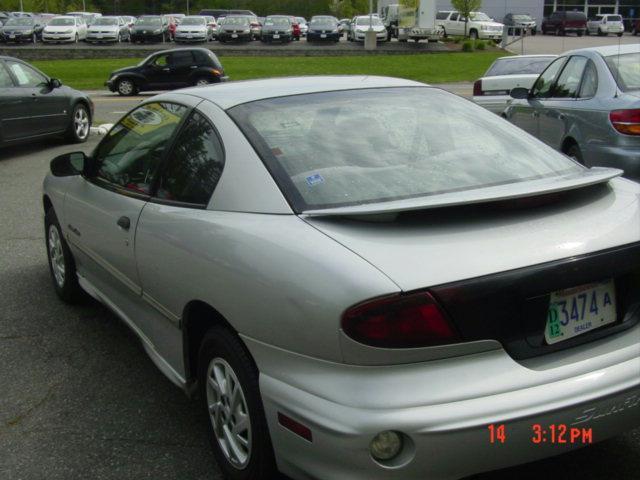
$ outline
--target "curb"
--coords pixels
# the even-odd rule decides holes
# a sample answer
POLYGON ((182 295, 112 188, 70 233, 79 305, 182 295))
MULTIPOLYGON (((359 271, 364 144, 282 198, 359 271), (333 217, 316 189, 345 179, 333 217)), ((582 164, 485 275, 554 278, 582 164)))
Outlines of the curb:
POLYGON ((113 124, 101 124, 103 125, 96 126, 92 126, 90 129, 90 133, 96 135, 106 135, 113 126, 113 124))

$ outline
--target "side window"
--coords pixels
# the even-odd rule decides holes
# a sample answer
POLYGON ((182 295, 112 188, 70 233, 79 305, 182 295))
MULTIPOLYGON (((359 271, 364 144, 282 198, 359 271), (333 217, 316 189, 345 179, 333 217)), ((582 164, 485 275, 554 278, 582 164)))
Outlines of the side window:
POLYGON ((168 164, 161 176, 157 194, 158 198, 200 205, 207 205, 221 175, 224 164, 224 154, 222 146, 212 126, 202 114, 195 112, 187 121, 177 139, 168 164))
POLYGON ((458 19, 459 14, 457 12, 453 12, 455 13, 452 13, 450 19, 448 20, 453 21, 457 21, 458 19))
POLYGON ((548 98, 550 95, 552 86, 553 86, 557 77, 566 61, 566 58, 560 58, 552 62, 536 81, 536 82, 533 88, 533 96, 537 98, 548 98))
POLYGON ((47 84, 47 79, 42 75, 30 67, 24 64, 16 62, 8 61, 7 64, 18 83, 18 87, 26 87, 33 88, 47 84))
POLYGON ((150 103, 138 108, 130 113, 111 129, 107 136, 99 145, 94 156, 96 168, 94 177, 98 182, 140 193, 149 194, 153 181, 167 145, 187 110, 184 106, 168 103, 150 103))
POLYGON ((448 13, 446 12, 438 12, 436 16, 436 19, 439 20, 446 20, 448 17, 448 13))
POLYGON ((169 54, 163 54, 165 55, 161 55, 157 56, 154 60, 152 60, 151 64, 160 67, 165 67, 170 64, 169 63, 169 54))
POLYGON ((12 80, 8 72, 4 66, 0 62, 0 88, 10 88, 14 87, 13 81, 12 80))
POLYGON ((175 67, 179 67, 191 65, 194 63, 193 55, 192 55, 191 51, 177 51, 169 54, 168 62, 171 66, 175 67))
POLYGON ((580 90, 578 97, 583 98, 590 98, 594 97, 597 91, 598 83, 598 79, 597 70, 593 62, 590 59, 587 63, 584 73, 580 90))
POLYGON ((586 57, 578 56, 572 56, 560 75, 551 95, 554 98, 574 98, 577 96, 583 74, 587 61, 586 57))

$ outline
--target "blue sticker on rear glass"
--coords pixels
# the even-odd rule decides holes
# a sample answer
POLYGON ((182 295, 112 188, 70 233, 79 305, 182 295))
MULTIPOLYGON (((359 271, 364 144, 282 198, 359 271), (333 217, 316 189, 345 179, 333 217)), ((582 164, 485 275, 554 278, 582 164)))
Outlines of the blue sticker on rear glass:
POLYGON ((324 178, 319 174, 317 174, 306 177, 306 181, 309 186, 313 186, 324 182, 324 178))

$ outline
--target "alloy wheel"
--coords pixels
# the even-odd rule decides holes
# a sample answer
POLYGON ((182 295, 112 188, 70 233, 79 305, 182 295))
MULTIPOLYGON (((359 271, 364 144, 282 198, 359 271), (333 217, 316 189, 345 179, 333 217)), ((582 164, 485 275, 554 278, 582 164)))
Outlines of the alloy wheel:
POLYGON ((74 128, 78 139, 83 140, 87 137, 90 129, 89 123, 89 117, 85 108, 80 106, 76 111, 74 117, 74 128))
POLYGON ((120 80, 118 84, 118 92, 123 95, 130 95, 133 93, 134 87, 132 81, 128 80, 120 80))
POLYGON ((196 86, 205 86, 210 84, 209 80, 202 78, 201 78, 196 81, 196 86))
POLYGON ((218 357, 212 359, 207 369, 206 380, 206 397, 210 419, 216 439, 224 456, 235 469, 244 469, 248 464, 251 457, 252 433, 251 425, 247 403, 242 387, 233 369, 224 359, 218 357))
POLYGON ((64 288, 65 276, 65 268, 64 253, 58 229, 53 223, 49 228, 48 243, 50 258, 50 262, 56 283, 60 288, 64 288))

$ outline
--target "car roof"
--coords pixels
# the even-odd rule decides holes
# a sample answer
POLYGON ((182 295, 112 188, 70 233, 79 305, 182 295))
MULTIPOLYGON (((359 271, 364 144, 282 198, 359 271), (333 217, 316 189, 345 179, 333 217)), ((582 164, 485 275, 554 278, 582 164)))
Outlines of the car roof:
POLYGON ((514 59, 529 58, 539 58, 556 57, 559 55, 553 54, 530 54, 528 55, 512 55, 501 57, 495 60, 497 61, 514 59))
POLYGON ((200 47, 185 47, 181 48, 175 48, 158 51, 152 53, 145 58, 147 58, 158 55, 176 52, 185 51, 202 51, 206 53, 206 54, 215 53, 210 50, 206 48, 200 47))
POLYGON ((618 54, 636 53, 640 53, 640 43, 635 44, 613 45, 606 46, 593 47, 578 49, 569 51, 564 53, 563 55, 569 55, 579 53, 594 52, 606 57, 618 54))
POLYGON ((292 77, 239 81, 218 84, 207 87, 188 88, 180 92, 199 97, 211 101, 225 110, 244 103, 271 98, 334 91, 374 88, 427 86, 426 84, 409 80, 389 77, 373 76, 316 76, 292 77))

